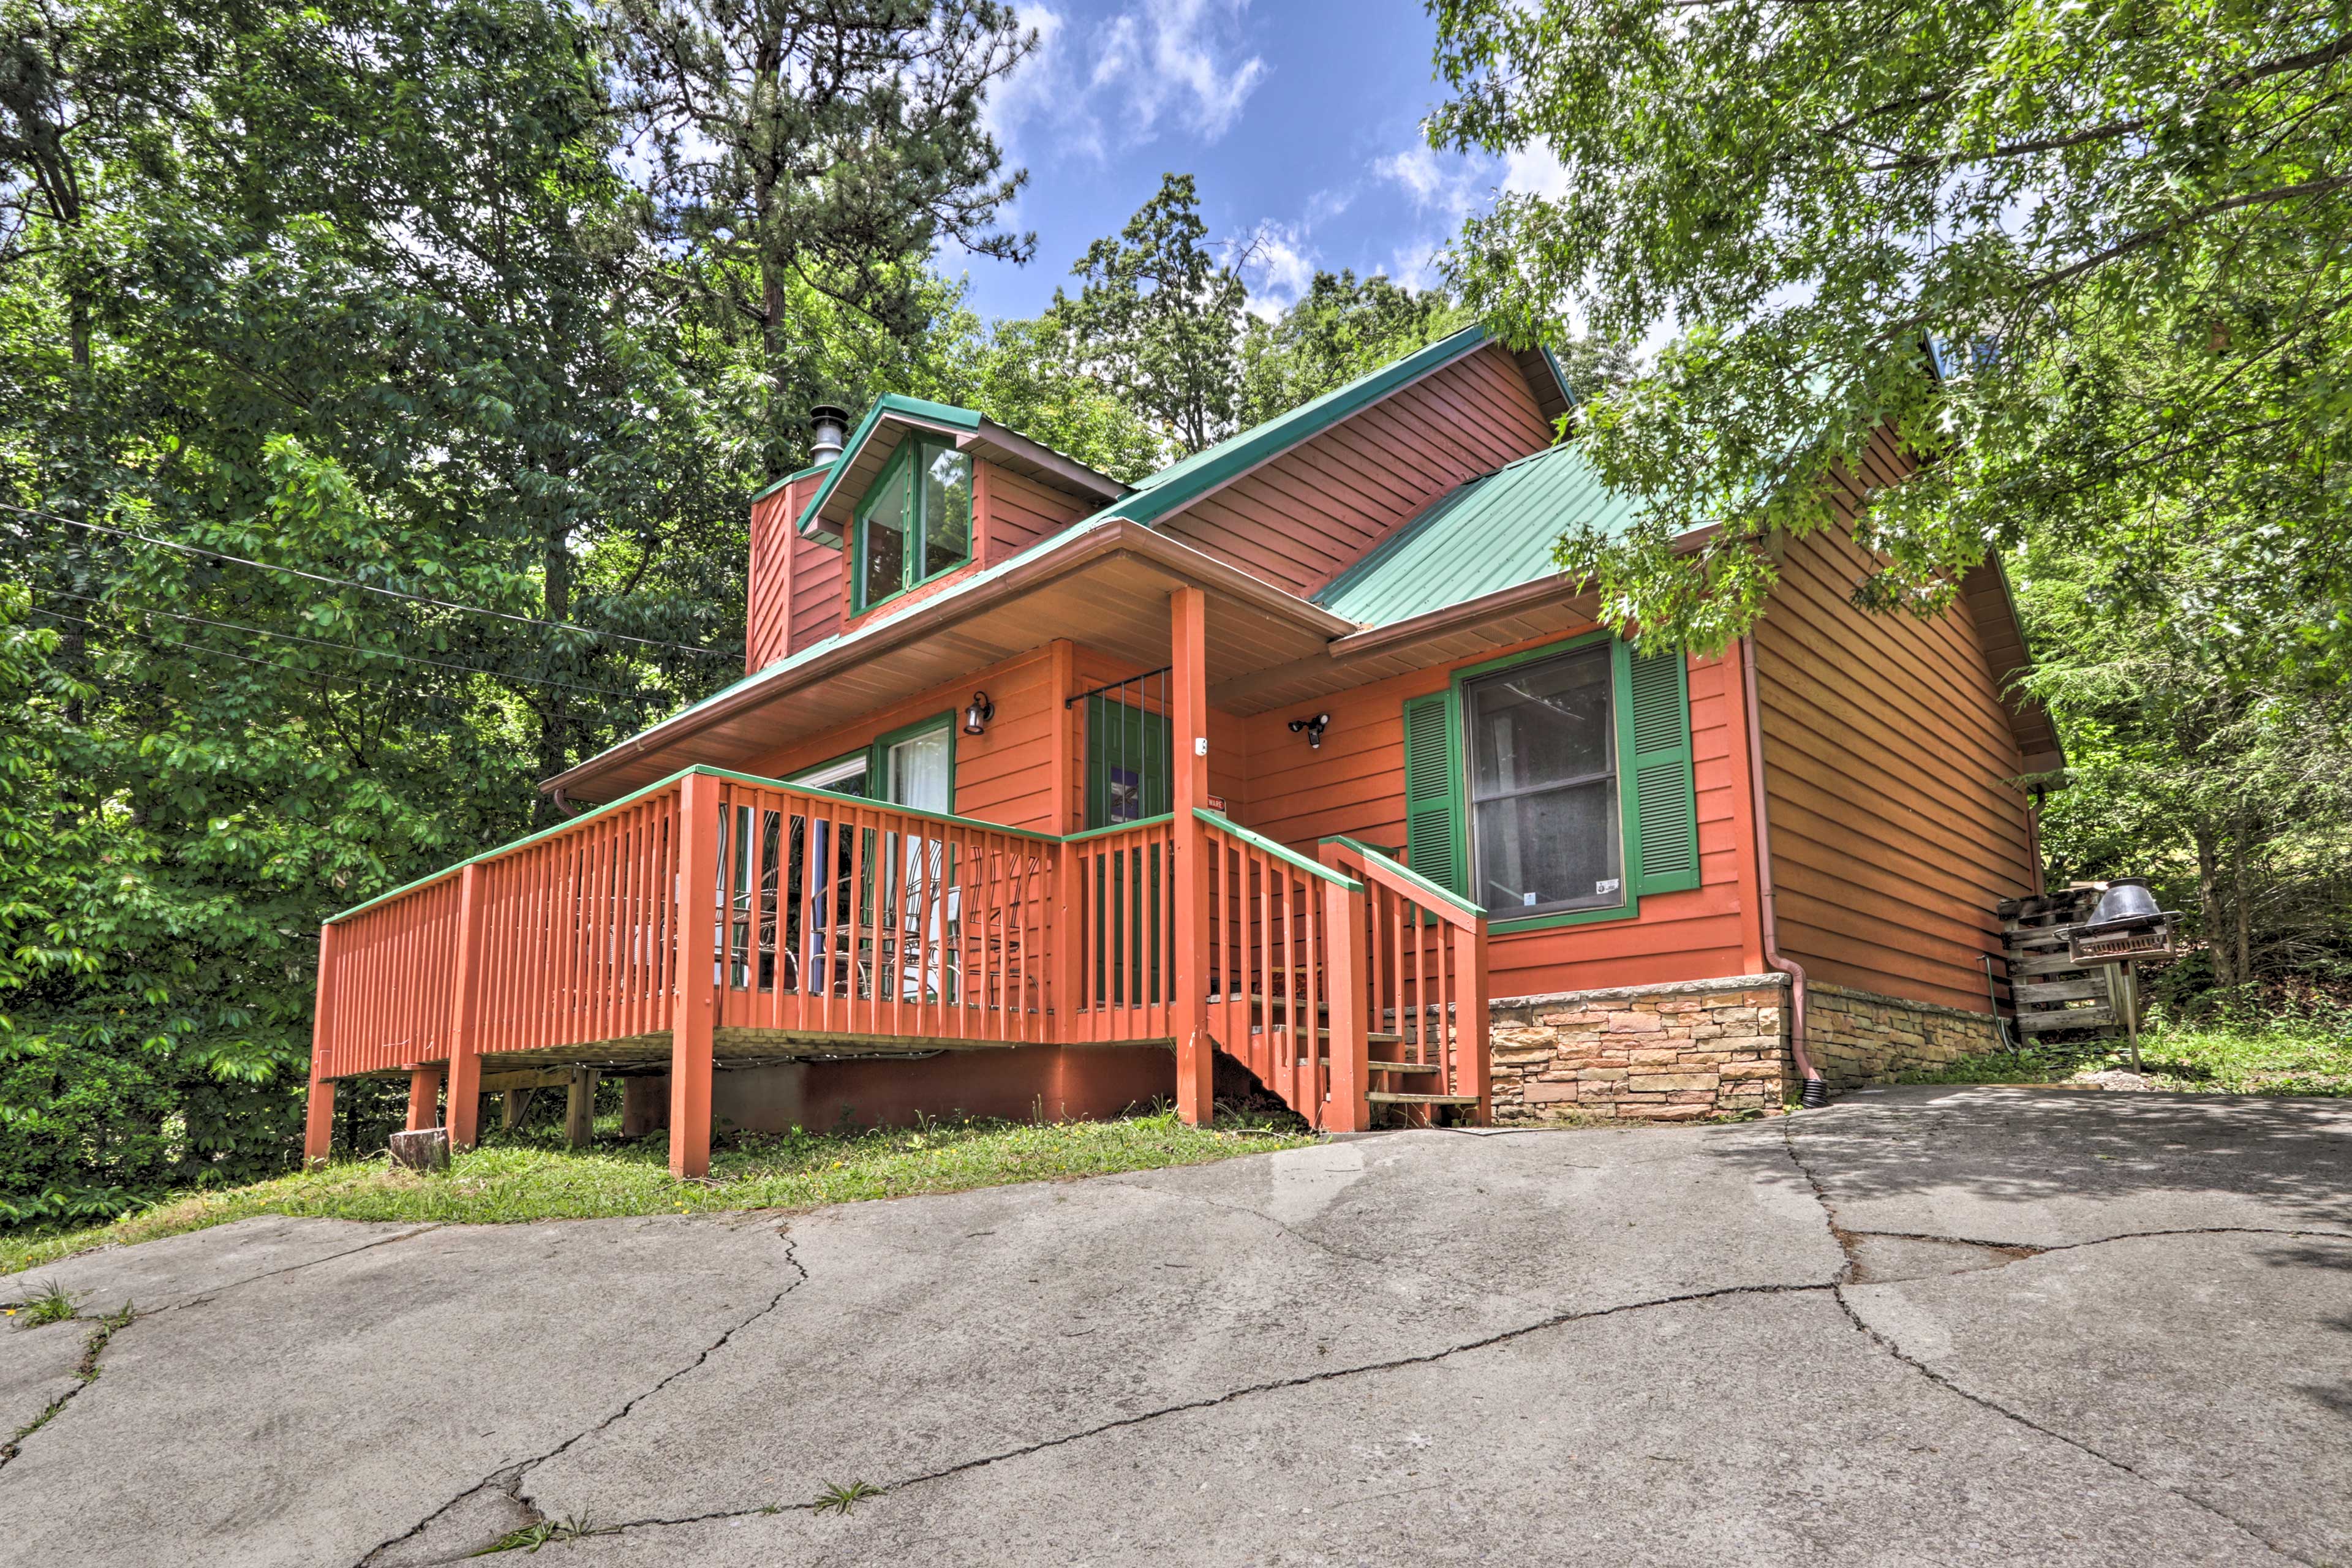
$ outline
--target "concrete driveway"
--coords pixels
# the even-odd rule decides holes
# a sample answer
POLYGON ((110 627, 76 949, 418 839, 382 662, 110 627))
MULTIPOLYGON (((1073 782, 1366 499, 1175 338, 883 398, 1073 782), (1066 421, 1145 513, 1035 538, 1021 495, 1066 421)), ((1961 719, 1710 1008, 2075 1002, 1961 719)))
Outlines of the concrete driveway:
POLYGON ((74 1378, 88 1324, 0 1333, 0 1430, 78 1391, 0 1469, 0 1563, 331 1567, 447 1563, 540 1518, 606 1531, 544 1547, 551 1564, 1150 1563, 2352 1563, 2352 1105, 2183 1096, 1923 1088, 1864 1093, 1780 1123, 1634 1131, 1393 1133, 1181 1171, 845 1206, 793 1218, 652 1219, 468 1229, 260 1220, 42 1268, 98 1312, 134 1303, 91 1383, 74 1378), (810 1507, 824 1488, 881 1487, 844 1515, 810 1507))

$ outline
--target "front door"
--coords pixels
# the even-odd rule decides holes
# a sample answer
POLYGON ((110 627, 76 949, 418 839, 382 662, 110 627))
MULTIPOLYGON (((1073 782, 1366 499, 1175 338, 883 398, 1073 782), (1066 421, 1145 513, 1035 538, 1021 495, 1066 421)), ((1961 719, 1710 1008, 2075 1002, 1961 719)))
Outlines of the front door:
POLYGON ((1172 807, 1172 728, 1169 716, 1097 695, 1087 700, 1086 826, 1098 828, 1163 815, 1172 807))

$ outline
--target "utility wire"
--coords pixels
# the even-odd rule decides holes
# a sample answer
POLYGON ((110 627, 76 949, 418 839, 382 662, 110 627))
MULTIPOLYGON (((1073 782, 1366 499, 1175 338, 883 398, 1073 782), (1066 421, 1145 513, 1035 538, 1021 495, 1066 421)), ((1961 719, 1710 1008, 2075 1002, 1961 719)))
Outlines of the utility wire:
MULTIPOLYGON (((133 631, 125 634, 149 643, 179 647, 200 653, 227 658, 266 668, 284 670, 283 665, 222 649, 213 648, 167 638, 160 638, 145 633, 133 631)), ((84 618, 35 606, 32 613, 70 622, 101 631, 119 632, 120 628, 109 627, 84 618)))
POLYGON ((495 617, 510 622, 571 631, 709 658, 732 660, 737 657, 726 652, 561 622, 556 622, 402 591, 250 559, 133 531, 0 501, 0 510, 209 558, 287 574, 322 584, 351 588, 441 608, 495 617))
MULTIPOLYGON (((184 622, 316 646, 349 654, 425 665, 452 671, 480 674, 502 679, 608 696, 625 700, 644 700, 643 694, 517 674, 493 668, 440 661, 394 650, 382 650, 165 611, 124 606, 123 614, 162 616, 184 622)), ((102 631, 116 630, 100 623, 36 606, 37 613, 73 621, 102 631)), ((103 604, 108 602, 57 590, 42 590, 86 603, 103 604)), ((208 652, 226 652, 192 644, 171 643, 208 652)), ((247 662, 261 664, 272 668, 285 668, 282 665, 247 658, 247 662)), ((151 635, 135 631, 132 635, 169 643, 173 639, 153 639, 151 635)))
MULTIPOLYGON (((197 626, 215 626, 225 632, 252 632, 255 637, 284 637, 289 642, 306 642, 320 648, 335 648, 341 654, 359 654, 366 658, 391 658, 416 666, 432 666, 437 670, 460 670, 467 675, 486 675, 541 687, 562 687, 566 691, 593 691, 625 700, 642 700, 642 693, 618 691, 611 687, 585 687, 578 682, 562 682, 539 675, 521 675, 484 666, 456 666, 444 658, 427 658, 422 654, 402 654, 399 648, 366 648, 354 642, 331 642, 323 637, 303 637, 300 632, 274 632, 265 626, 239 626, 234 621, 209 621, 203 616, 184 616, 176 611, 123 605, 117 607, 129 616, 168 616, 173 621, 190 621, 197 626)), ((85 593, 68 593, 62 588, 42 588, 41 592, 69 599, 80 599, 83 605, 113 605, 113 599, 95 599, 85 593)))

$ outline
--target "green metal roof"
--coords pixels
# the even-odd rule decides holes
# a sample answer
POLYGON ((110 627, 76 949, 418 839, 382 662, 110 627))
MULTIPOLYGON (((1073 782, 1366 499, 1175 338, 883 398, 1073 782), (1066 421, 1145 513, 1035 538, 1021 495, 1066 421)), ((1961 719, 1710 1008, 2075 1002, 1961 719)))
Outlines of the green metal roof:
POLYGON ((1139 480, 1134 491, 1097 515, 1150 522, 1270 458, 1316 436, 1432 371, 1478 348, 1490 340, 1484 327, 1474 324, 1139 480))
POLYGON ((1579 447, 1572 443, 1548 449, 1469 481, 1441 498, 1314 595, 1317 605, 1362 625, 1387 625, 1556 574, 1552 545, 1568 526, 1594 522, 1614 534, 1630 526, 1639 507, 1636 499, 1607 489, 1579 447))

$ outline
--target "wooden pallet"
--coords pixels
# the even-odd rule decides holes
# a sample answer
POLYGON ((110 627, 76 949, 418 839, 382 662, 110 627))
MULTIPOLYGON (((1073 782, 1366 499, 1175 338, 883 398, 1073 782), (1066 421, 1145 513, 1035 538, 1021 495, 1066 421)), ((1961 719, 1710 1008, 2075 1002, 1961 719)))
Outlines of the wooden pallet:
POLYGON ((2019 1035, 2033 1037, 2059 1032, 2114 1035, 2122 1022, 2114 965, 2081 965, 2070 956, 2069 941, 2074 928, 2088 920, 2105 883, 2080 883, 2037 897, 2001 900, 1995 908, 2003 923, 2004 956, 2019 1035))

